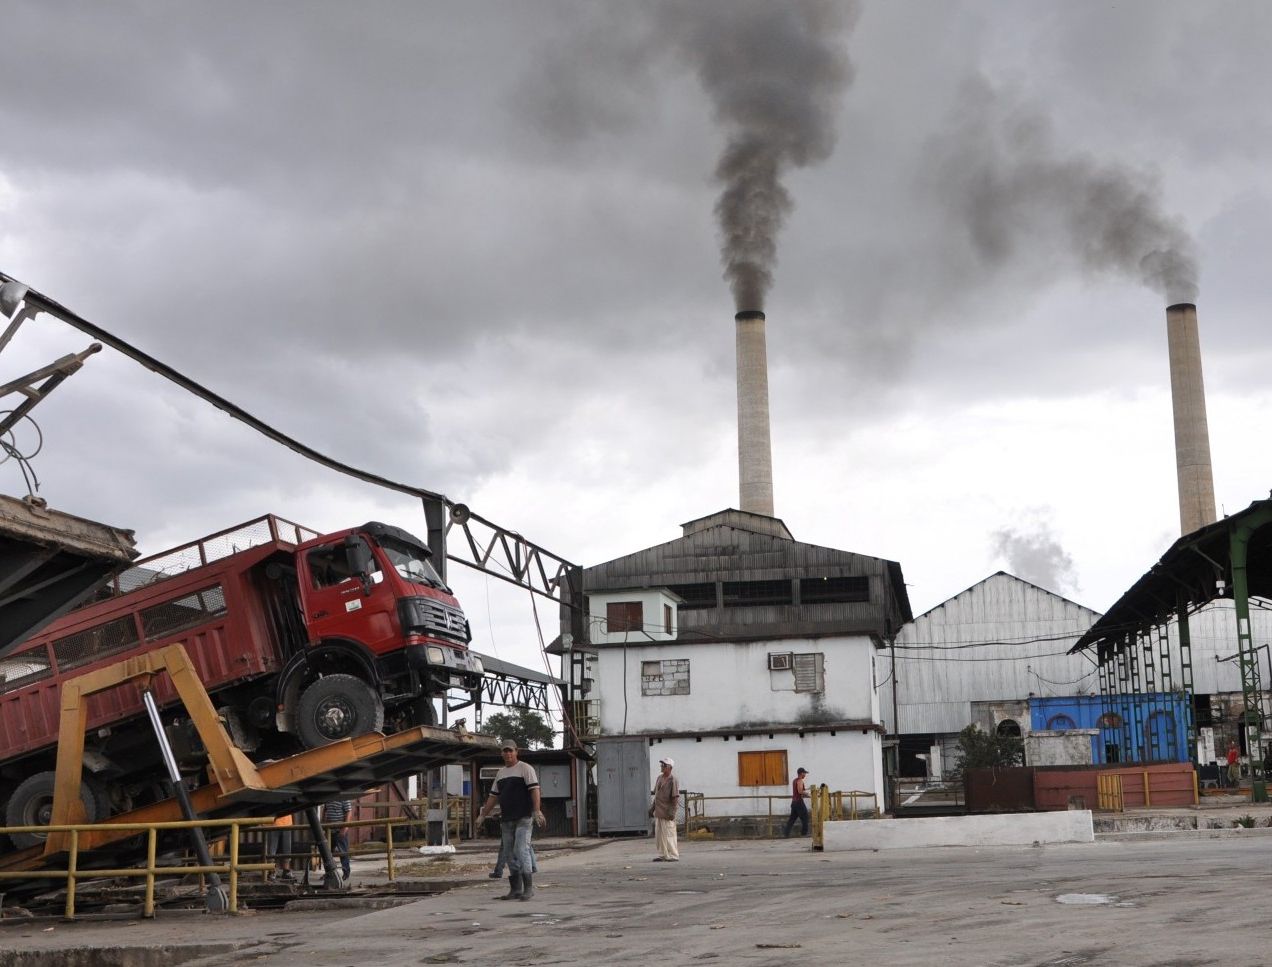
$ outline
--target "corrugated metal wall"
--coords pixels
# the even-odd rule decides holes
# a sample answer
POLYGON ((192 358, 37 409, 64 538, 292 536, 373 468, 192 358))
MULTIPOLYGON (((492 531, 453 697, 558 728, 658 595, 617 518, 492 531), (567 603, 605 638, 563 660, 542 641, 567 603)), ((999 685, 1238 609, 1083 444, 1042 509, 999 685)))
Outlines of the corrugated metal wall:
MULTIPOLYGON (((1068 695, 1099 692, 1095 667, 1086 657, 1065 654, 1099 616, 1096 612, 1001 571, 906 624, 896 638, 896 710, 893 706, 892 659, 887 649, 879 654, 880 695, 886 724, 892 733, 956 733, 973 722, 970 703, 1026 699, 1030 695, 1068 695)), ((1018 723, 1027 731, 1029 722, 1018 723)))

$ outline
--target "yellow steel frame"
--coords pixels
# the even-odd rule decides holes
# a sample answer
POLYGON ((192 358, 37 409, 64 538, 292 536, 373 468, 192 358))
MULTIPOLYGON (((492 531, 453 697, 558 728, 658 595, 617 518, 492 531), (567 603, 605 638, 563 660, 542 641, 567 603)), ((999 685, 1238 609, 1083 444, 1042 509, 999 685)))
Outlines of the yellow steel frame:
MULTIPOLYGON (((59 735, 52 819, 43 852, 45 856, 67 850, 72 831, 59 828, 83 825, 87 819, 80 796, 85 731, 87 727, 88 696, 131 681, 140 680, 147 689, 156 675, 166 671, 208 751, 211 775, 220 788, 220 795, 226 796, 243 789, 266 789, 256 767, 231 741, 183 645, 177 643, 65 681, 61 689, 59 735)), ((86 828, 80 847, 87 849, 106 841, 95 831, 86 828)))

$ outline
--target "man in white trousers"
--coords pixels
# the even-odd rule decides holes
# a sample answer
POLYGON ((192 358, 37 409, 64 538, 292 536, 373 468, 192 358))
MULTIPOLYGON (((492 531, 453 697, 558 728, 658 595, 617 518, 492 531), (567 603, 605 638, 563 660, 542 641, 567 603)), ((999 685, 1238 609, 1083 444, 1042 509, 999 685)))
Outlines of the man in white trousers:
POLYGON ((673 774, 674 760, 669 757, 660 760, 660 774, 656 780, 649 815, 654 818, 656 839, 656 844, 659 854, 653 861, 657 862, 674 862, 679 860, 677 844, 676 817, 680 793, 678 780, 673 774))

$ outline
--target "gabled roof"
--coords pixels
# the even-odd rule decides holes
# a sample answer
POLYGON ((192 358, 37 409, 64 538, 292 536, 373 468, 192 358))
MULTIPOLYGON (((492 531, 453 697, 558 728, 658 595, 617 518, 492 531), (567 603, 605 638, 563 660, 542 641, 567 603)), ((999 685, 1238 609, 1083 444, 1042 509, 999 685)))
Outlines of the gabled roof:
POLYGON ((803 578, 871 577, 871 601, 816 604, 762 604, 686 610, 681 613, 681 638, 692 633, 709 633, 718 637, 753 637, 775 632, 787 634, 892 633, 913 616, 899 563, 848 551, 795 541, 780 519, 729 509, 685 523, 679 538, 584 569, 584 592, 593 593, 623 589, 671 587, 719 582, 788 581, 803 578))
POLYGON ((999 570, 976 583, 961 591, 916 617, 915 622, 930 616, 943 609, 948 605, 980 589, 993 579, 1001 577, 1028 587, 1063 602, 1088 612, 1092 617, 1093 622, 1100 617, 1100 613, 1039 585, 1035 584, 1003 570, 999 570))

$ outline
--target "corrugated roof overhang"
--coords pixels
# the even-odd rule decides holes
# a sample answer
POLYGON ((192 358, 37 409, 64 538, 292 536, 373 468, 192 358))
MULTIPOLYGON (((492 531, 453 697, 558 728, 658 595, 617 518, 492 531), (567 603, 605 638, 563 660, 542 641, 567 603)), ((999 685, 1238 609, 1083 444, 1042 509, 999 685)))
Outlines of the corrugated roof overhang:
POLYGON ((1101 656, 1118 652, 1129 635, 1168 623, 1177 615, 1180 607, 1194 608, 1232 593, 1232 545, 1234 535, 1248 538, 1246 561, 1247 594, 1251 597, 1272 597, 1272 498, 1253 502, 1247 509, 1183 536, 1076 642, 1070 654, 1094 647, 1101 656))

